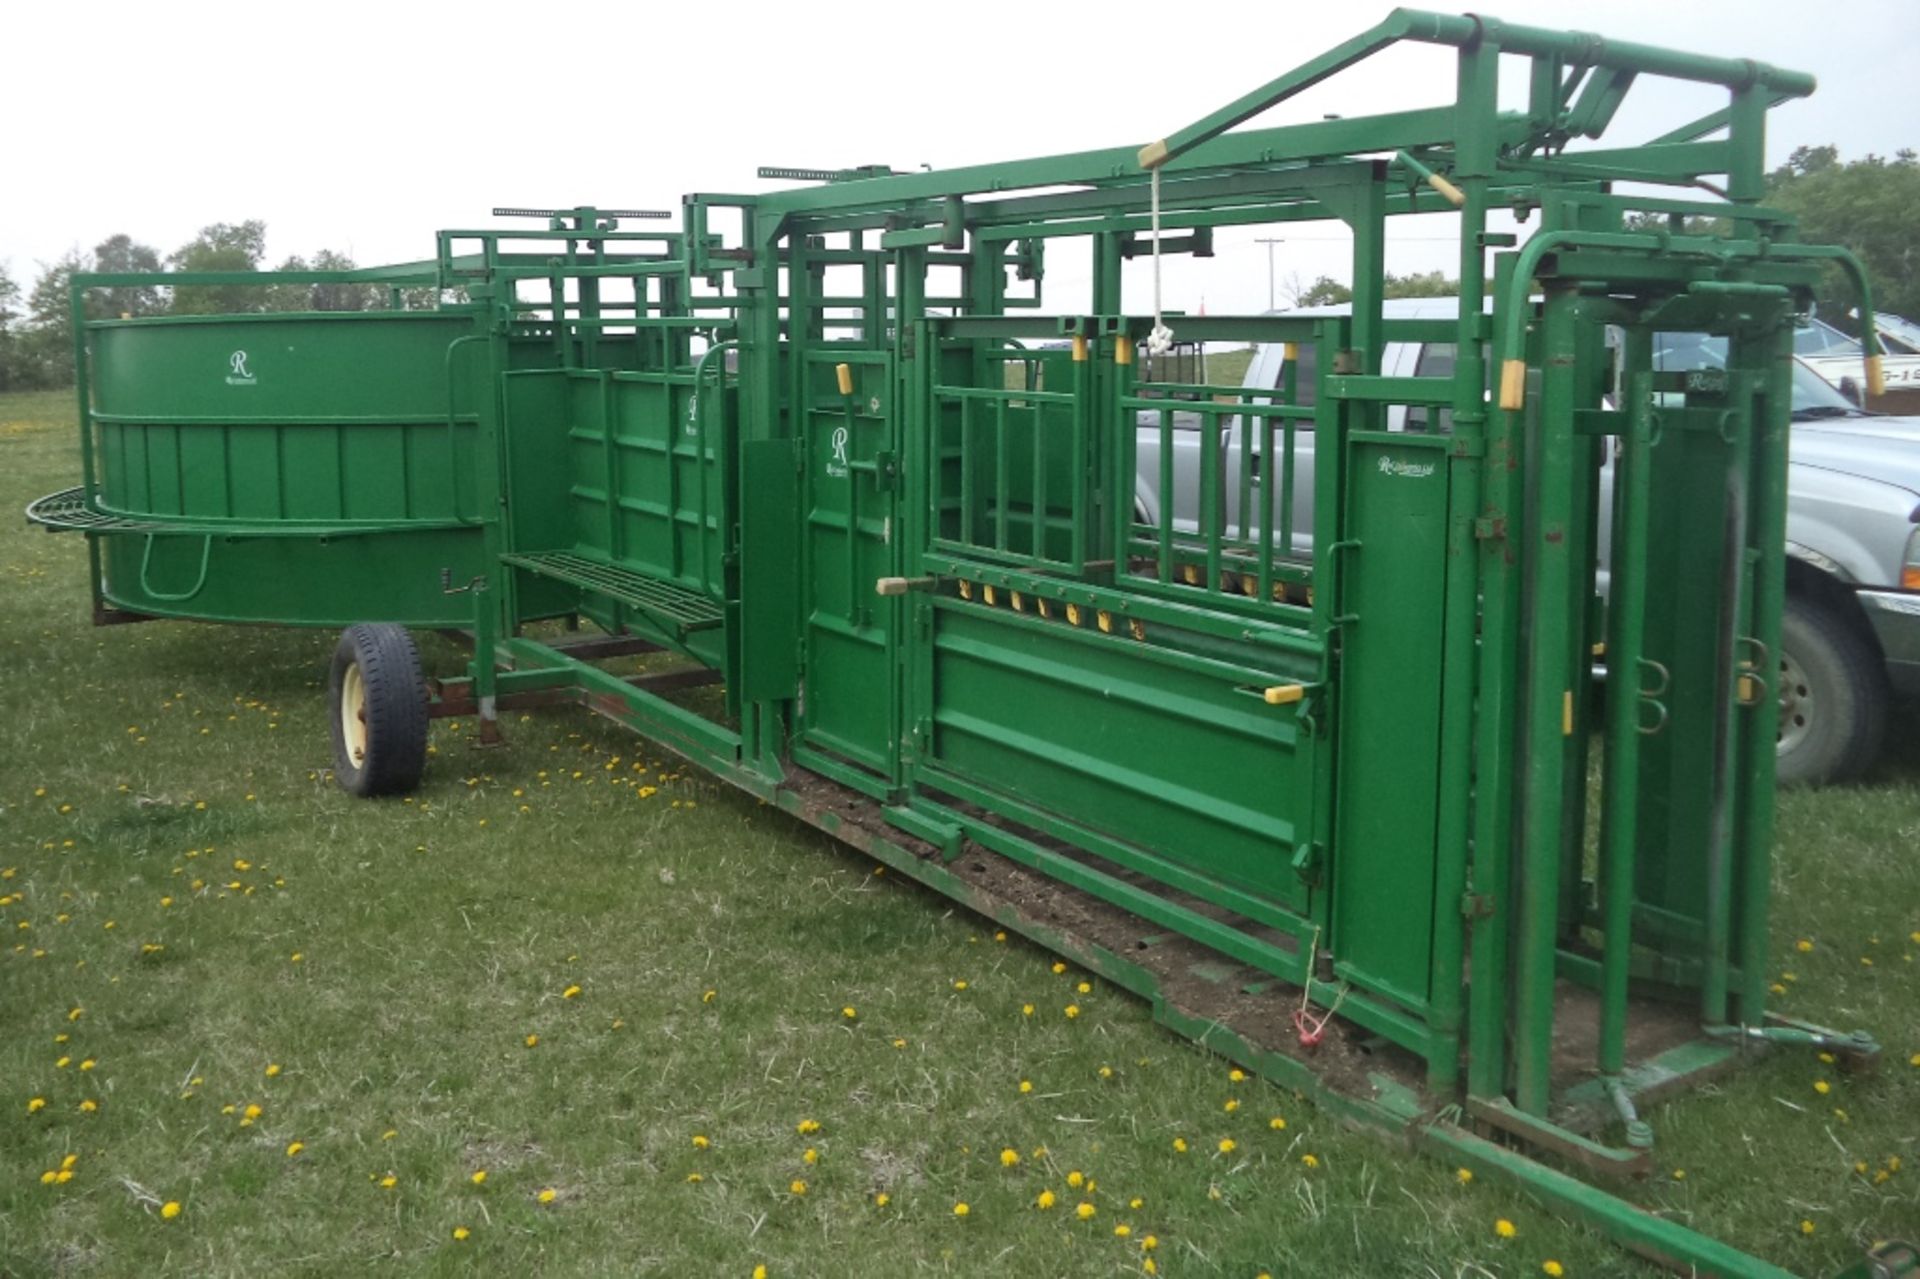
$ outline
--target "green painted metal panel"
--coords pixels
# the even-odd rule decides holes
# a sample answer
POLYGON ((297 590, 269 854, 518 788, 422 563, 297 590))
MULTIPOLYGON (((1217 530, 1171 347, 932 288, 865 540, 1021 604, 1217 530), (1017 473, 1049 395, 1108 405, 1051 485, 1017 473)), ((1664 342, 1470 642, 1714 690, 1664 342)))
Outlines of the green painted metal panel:
POLYGON ((99 533, 105 602, 134 613, 225 622, 341 627, 363 621, 390 621, 425 627, 470 625, 474 610, 469 596, 442 594, 439 575, 444 568, 463 582, 490 570, 481 530, 441 528, 366 534, 323 539, 129 532, 99 533))
POLYGON ((801 639, 804 688, 799 719, 801 740, 885 777, 893 777, 899 764, 896 745, 900 698, 895 639, 899 602, 875 594, 878 578, 897 575, 898 543, 894 535, 894 389, 890 354, 822 345, 806 353, 803 371, 809 399, 803 422, 801 483, 803 507, 801 597, 806 603, 801 639), (844 396, 838 391, 836 365, 846 364, 852 390, 844 396))
POLYGON ((798 441, 788 439, 749 440, 741 443, 741 575, 742 613, 741 696, 748 701, 791 699, 798 686, 799 484, 798 441))
POLYGON ((1434 901, 1441 655, 1437 641, 1448 562, 1445 556, 1449 474, 1443 450, 1424 440, 1368 440, 1350 445, 1346 536, 1359 544, 1348 557, 1342 610, 1353 619, 1345 625, 1338 669, 1339 736, 1337 822, 1331 854, 1332 914, 1328 940, 1342 972, 1358 984, 1420 1009, 1429 1001, 1434 912, 1448 906, 1434 901))
POLYGON ((1313 740, 1299 732, 1298 705, 1266 705, 1265 687, 1290 682, 1276 670, 1265 674, 1225 662, 1173 662, 1157 643, 1098 632, 1089 616, 1084 625, 946 597, 934 612, 931 762, 1029 806, 1074 817, 1096 830, 1305 915, 1308 889, 1290 863, 1300 845, 1314 841, 1311 799, 1313 740))

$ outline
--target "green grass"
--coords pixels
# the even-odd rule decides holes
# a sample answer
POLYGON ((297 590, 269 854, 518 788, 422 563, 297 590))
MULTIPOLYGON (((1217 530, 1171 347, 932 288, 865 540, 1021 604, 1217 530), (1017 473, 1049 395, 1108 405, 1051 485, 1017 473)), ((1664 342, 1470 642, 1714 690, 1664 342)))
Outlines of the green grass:
MULTIPOLYGON (((915 1274, 1106 1275, 1140 1273, 1146 1234, 1163 1275, 1537 1273, 1550 1257, 1576 1275, 1643 1273, 1631 1258, 1486 1179, 1459 1185, 1451 1170, 1333 1121, 1154 1028, 1144 1006, 1029 947, 599 720, 568 710, 509 721, 505 748, 474 751, 469 728, 438 722, 427 785, 413 802, 355 802, 330 785, 322 677, 331 635, 161 623, 96 630, 88 626, 84 543, 5 521, 0 535, 0 914, 0 1275, 443 1273, 728 1275, 915 1274), (70 1179, 41 1184, 71 1154, 70 1179)), ((1635 1192, 1647 1205, 1808 1274, 1832 1270, 1871 1240, 1920 1230, 1920 945, 1920 752, 1908 741, 1869 787, 1787 797, 1780 812, 1776 940, 1789 1012, 1878 1033, 1890 1049, 1877 1075, 1847 1078, 1790 1053, 1653 1114, 1665 1174, 1635 1192)), ((76 474, 69 398, 0 396, 0 508, 14 510, 76 474)), ((428 664, 451 673, 458 655, 435 642, 428 664)))

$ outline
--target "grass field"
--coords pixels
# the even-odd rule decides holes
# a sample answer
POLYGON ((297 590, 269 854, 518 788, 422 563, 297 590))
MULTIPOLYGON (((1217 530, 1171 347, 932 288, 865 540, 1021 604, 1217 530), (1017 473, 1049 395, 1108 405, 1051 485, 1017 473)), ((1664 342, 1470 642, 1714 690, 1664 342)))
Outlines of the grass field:
MULTIPOLYGON (((437 722, 427 785, 410 801, 355 802, 330 785, 322 674, 332 635, 161 623, 94 630, 88 624, 84 543, 0 521, 0 997, 0 1275, 436 1274, 789 1275, 1539 1275, 1550 1260, 1572 1275, 1645 1274, 1635 1260, 1512 1193, 1349 1130, 1154 1028, 1145 1008, 802 827, 578 711, 512 719, 505 748, 479 753, 461 724, 437 722)), ((1855 1077, 1789 1053, 1653 1114, 1663 1174, 1631 1192, 1647 1205, 1806 1274, 1830 1273, 1873 1239, 1920 1233, 1920 1033, 1920 755, 1910 735, 1867 787, 1785 797, 1780 818, 1775 945, 1786 1011, 1879 1035, 1889 1048, 1878 1073, 1855 1077)), ((77 475, 69 398, 0 396, 0 509, 12 511, 77 475)), ((427 663, 450 674, 460 659, 435 640, 427 663)))

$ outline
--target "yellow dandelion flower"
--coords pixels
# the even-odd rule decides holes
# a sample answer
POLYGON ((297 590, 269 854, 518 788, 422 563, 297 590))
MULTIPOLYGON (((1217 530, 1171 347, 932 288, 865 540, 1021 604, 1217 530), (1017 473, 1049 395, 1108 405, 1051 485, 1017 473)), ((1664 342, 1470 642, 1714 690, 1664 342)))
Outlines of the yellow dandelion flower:
POLYGON ((890 1203, 890 1195, 886 1192, 882 1191, 877 1193, 873 1197, 873 1202, 875 1207, 884 1208, 890 1203))
MULTIPOLYGON (((1008 935, 1005 931, 996 931, 994 935, 994 941, 997 943, 1006 943, 1008 935)), ((1916 934, 1916 939, 1920 941, 1920 934, 1916 934)))
POLYGON ((818 1151, 811 1147, 804 1151, 802 1158, 805 1163, 809 1165, 813 1165, 817 1164, 819 1157, 818 1151))
POLYGON ((751 1279, 768 1279, 768 1272, 767 1267, 763 1264, 758 1264, 753 1269, 751 1279))
POLYGON ((55 1065, 57 1069, 65 1069, 70 1063, 72 1058, 63 1055, 56 1060, 55 1065))
POLYGON ((1033 1086, 1030 1080, 1023 1079, 1019 1081, 1018 1090, 1021 1094, 1030 1094, 1033 1090, 1033 1086))
POLYGON ((790 1192, 795 1196, 803 1196, 807 1193, 808 1187, 806 1181, 799 1179, 794 1179, 790 1184, 790 1192))
POLYGON ((1089 1220, 1096 1215, 1096 1208, 1092 1203, 1083 1201, 1076 1208, 1076 1216, 1081 1220, 1089 1220))
POLYGON ((703 992, 702 997, 702 1003, 712 1003, 717 996, 717 990, 712 989, 708 989, 703 992))
POLYGON ((391 1129, 386 1129, 381 1135, 380 1139, 383 1141, 389 1141, 394 1139, 397 1135, 397 1130, 391 1129))
POLYGON ((1683 1181, 1686 1177, 1686 1170, 1683 1168, 1675 1168, 1672 1173, 1671 1176, 1674 1181, 1683 1181))
POLYGON ((695 1149, 702 1150, 707 1150, 710 1146, 710 1140, 705 1135, 695 1134, 691 1139, 691 1143, 695 1149))
POLYGON ((1223 1105, 1223 1110, 1227 1113, 1232 1113, 1238 1110, 1240 1104, 1237 1099, 1228 1099, 1223 1105))
POLYGON ((1284 1117, 1278 1116, 1273 1116, 1269 1121, 1270 1130, 1279 1131, 1285 1130, 1287 1126, 1287 1122, 1284 1117))
POLYGON ((46 1098, 37 1096, 30 1099, 27 1105, 27 1110, 29 1114, 36 1113, 46 1107, 47 1103, 46 1098))
POLYGON ((257 1119, 263 1112, 262 1108, 259 1104, 249 1103, 242 1112, 245 1118, 250 1119, 257 1119))
POLYGON ((164 1220, 172 1220, 179 1216, 182 1210, 181 1205, 176 1201, 168 1201, 160 1208, 160 1214, 164 1220))
POLYGON ((803 1136, 821 1131, 821 1124, 817 1121, 809 1118, 801 1120, 796 1126, 796 1131, 803 1136))
POLYGON ((1496 1219, 1494 1230, 1501 1239, 1513 1239, 1517 1234, 1517 1229, 1511 1221, 1504 1218, 1496 1219))
POLYGON ((962 1201, 955 1204, 952 1210, 954 1216, 961 1218, 967 1217, 970 1212, 970 1207, 966 1202, 962 1201))
POLYGON ((60 1167, 60 1171, 71 1171, 77 1163, 78 1158, 77 1154, 69 1153, 61 1160, 60 1167))
POLYGON ((1237 1148, 1237 1144, 1233 1138, 1224 1138, 1219 1141, 1218 1146, 1219 1153, 1224 1154, 1232 1154, 1237 1148))
POLYGON ((1131 1227, 1124 1223, 1120 1223, 1114 1227, 1113 1233, 1116 1237, 1123 1238, 1131 1237, 1131 1227))
POLYGON ((379 1184, 383 1189, 392 1189, 396 1187, 397 1183, 397 1177, 390 1173, 380 1179, 379 1184))
POLYGON ((470 1179, 471 1183, 477 1186, 484 1185, 488 1177, 488 1173, 486 1169, 479 1169, 470 1174, 470 1179))
POLYGON ((1909 1058, 1909 1065, 1920 1069, 1920 1052, 1916 1052, 1909 1058))
POLYGON ((470 1230, 465 1225, 460 1225, 453 1228, 452 1233, 452 1238, 456 1241, 466 1241, 470 1236, 470 1230))
POLYGON ((530 1049, 535 1047, 540 1043, 540 1038, 538 1034, 531 1033, 526 1035, 523 1041, 526 1047, 530 1049))
POLYGON ((1022 1006, 1022 1012, 1023 1016, 1030 1017, 1034 1015, 1035 1007, 1032 1003, 1024 1003, 1022 1006))
POLYGON ((1158 1274, 1157 1263, 1153 1258, 1149 1257, 1143 1260, 1142 1267, 1144 1273, 1150 1276, 1158 1274))
POLYGON ((1237 1067, 1229 1070, 1229 1080, 1233 1083, 1240 1083, 1245 1081, 1247 1077, 1244 1071, 1237 1067))
POLYGON ((1786 986, 1777 982, 1769 985, 1769 991, 1776 996, 1782 996, 1786 994, 1786 986))
POLYGON ((1057 975, 1064 974, 1067 970, 1067 965, 1063 962, 1057 961, 1052 964, 1051 969, 1053 973, 1057 975))
POLYGON ((1188 1149, 1188 1145, 1186 1141, 1183 1137, 1175 1137, 1172 1142, 1172 1148, 1177 1153, 1186 1153, 1188 1149))
POLYGON ((1077 1004, 1069 1004, 1064 1009, 1064 1015, 1069 1019, 1077 1018, 1080 1014, 1080 1010, 1077 1004))
POLYGON ((1809 1219, 1803 1219, 1800 1223, 1799 1229, 1804 1236, 1810 1236, 1815 1233, 1816 1229, 1815 1223, 1809 1219))
POLYGON ((999 1159, 1003 1167, 1014 1167, 1020 1162, 1020 1157, 1017 1151, 1011 1148, 1004 1148, 1000 1153, 999 1159))
POLYGON ((84 1113, 93 1113, 97 1111, 99 1107, 97 1100, 93 1099, 83 1099, 79 1105, 80 1111, 84 1113))
POLYGON ((290 962, 297 964, 303 962, 304 958, 303 952, 296 951, 290 954, 290 962))
POLYGON ((1564 1266, 1558 1260, 1548 1259, 1542 1263, 1542 1272, 1553 1279, 1559 1279, 1566 1274, 1564 1266))
POLYGON ((303 1142, 297 1140, 290 1143, 285 1150, 288 1157, 294 1157, 300 1154, 305 1148, 303 1142))
POLYGON ((553 1203, 557 1195, 555 1189, 551 1187, 546 1187, 539 1191, 537 1197, 538 1202, 544 1205, 553 1203))
POLYGON ((1318 1157, 1311 1153, 1301 1155, 1301 1164, 1309 1170, 1316 1169, 1320 1166, 1320 1161, 1318 1157))
POLYGON ((969 987, 969 983, 964 979, 958 979, 953 982, 953 989, 956 991, 966 991, 969 987))
POLYGON ((1036 1197, 1035 1206, 1041 1210, 1048 1210, 1054 1207, 1057 1201, 1054 1193, 1050 1190, 1044 1190, 1036 1197))
POLYGON ((1141 1239, 1139 1245, 1144 1252, 1151 1252, 1158 1248, 1158 1241, 1156 1235, 1148 1234, 1141 1239))
POLYGON ((1067 1174, 1066 1181, 1068 1187, 1078 1189, 1083 1185, 1085 1180, 1084 1174, 1078 1170, 1072 1170, 1067 1174))
POLYGON ((576 984, 567 986, 561 995, 563 999, 571 1000, 577 998, 581 993, 581 987, 576 984))
POLYGON ((1084 995, 1092 993, 1091 983, 1084 981, 1077 983, 1076 990, 1078 993, 1084 995))
POLYGON ((892 1040, 892 1046, 896 1049, 905 1049, 908 1045, 908 1041, 903 1037, 897 1037, 892 1040))
POLYGON ((1801 953, 1808 953, 1812 951, 1814 947, 1811 941, 1807 939, 1798 939, 1795 944, 1795 949, 1801 953))
POLYGON ((697 1172, 688 1173, 685 1180, 690 1184, 699 1184, 704 1182, 704 1176, 697 1172))
POLYGON ((40 1177, 41 1184, 46 1185, 50 1185, 55 1184, 58 1175, 55 1170, 44 1170, 40 1177))
POLYGON ((1111 1066, 1102 1064, 1098 1069, 1098 1076, 1104 1080, 1111 1080, 1114 1076, 1115 1072, 1111 1066))
POLYGON ((1831 1086, 1829 1082, 1823 1079, 1814 1081, 1813 1087, 1816 1092, 1821 1095, 1827 1095, 1831 1090, 1831 1086))
POLYGON ((282 1072, 282 1068, 279 1064, 271 1063, 265 1067, 265 1077, 272 1078, 279 1076, 282 1072))
POLYGON ((857 1009, 853 1006, 849 1005, 843 1007, 841 1011, 844 1019, 849 1020, 853 1020, 857 1019, 857 1009))

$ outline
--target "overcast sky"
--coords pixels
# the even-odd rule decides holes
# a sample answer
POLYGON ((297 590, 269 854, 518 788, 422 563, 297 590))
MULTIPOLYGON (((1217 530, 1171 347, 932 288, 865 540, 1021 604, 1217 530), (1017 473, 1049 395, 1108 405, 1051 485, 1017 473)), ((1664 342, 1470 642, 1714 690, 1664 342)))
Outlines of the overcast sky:
MULTIPOLYGON (((435 228, 483 225, 494 204, 674 207, 684 191, 763 191, 756 165, 939 167, 1152 141, 1377 21, 1387 6, 1289 3, 843 3, 827 6, 568 4, 551 7, 342 2, 321 6, 259 3, 8 4, 0 26, 6 52, 8 189, 0 204, 0 259, 27 288, 41 262, 123 231, 168 253, 211 221, 265 220, 270 261, 332 247, 365 264, 430 257, 435 228)), ((1913 0, 1611 0, 1488 0, 1503 19, 1767 62, 1817 74, 1817 94, 1774 111, 1768 159, 1776 164, 1798 144, 1837 143, 1845 157, 1920 145, 1920 5, 1913 0)), ((1451 51, 1405 47, 1376 58, 1257 120, 1272 124, 1430 105, 1451 98, 1451 51)), ((1268 254, 1245 229, 1223 232, 1212 264, 1168 263, 1167 306, 1230 313, 1266 307, 1268 254)), ((1641 82, 1607 140, 1635 143, 1724 103, 1725 93, 1641 82)), ((1274 252, 1279 281, 1345 274, 1346 241, 1335 226, 1297 226, 1274 252)), ((1390 235, 1390 270, 1454 269, 1449 218, 1399 219, 1390 235)), ((1049 310, 1084 308, 1085 270, 1059 256, 1049 261, 1049 310)), ((1128 309, 1148 306, 1143 262, 1128 273, 1128 309)))

